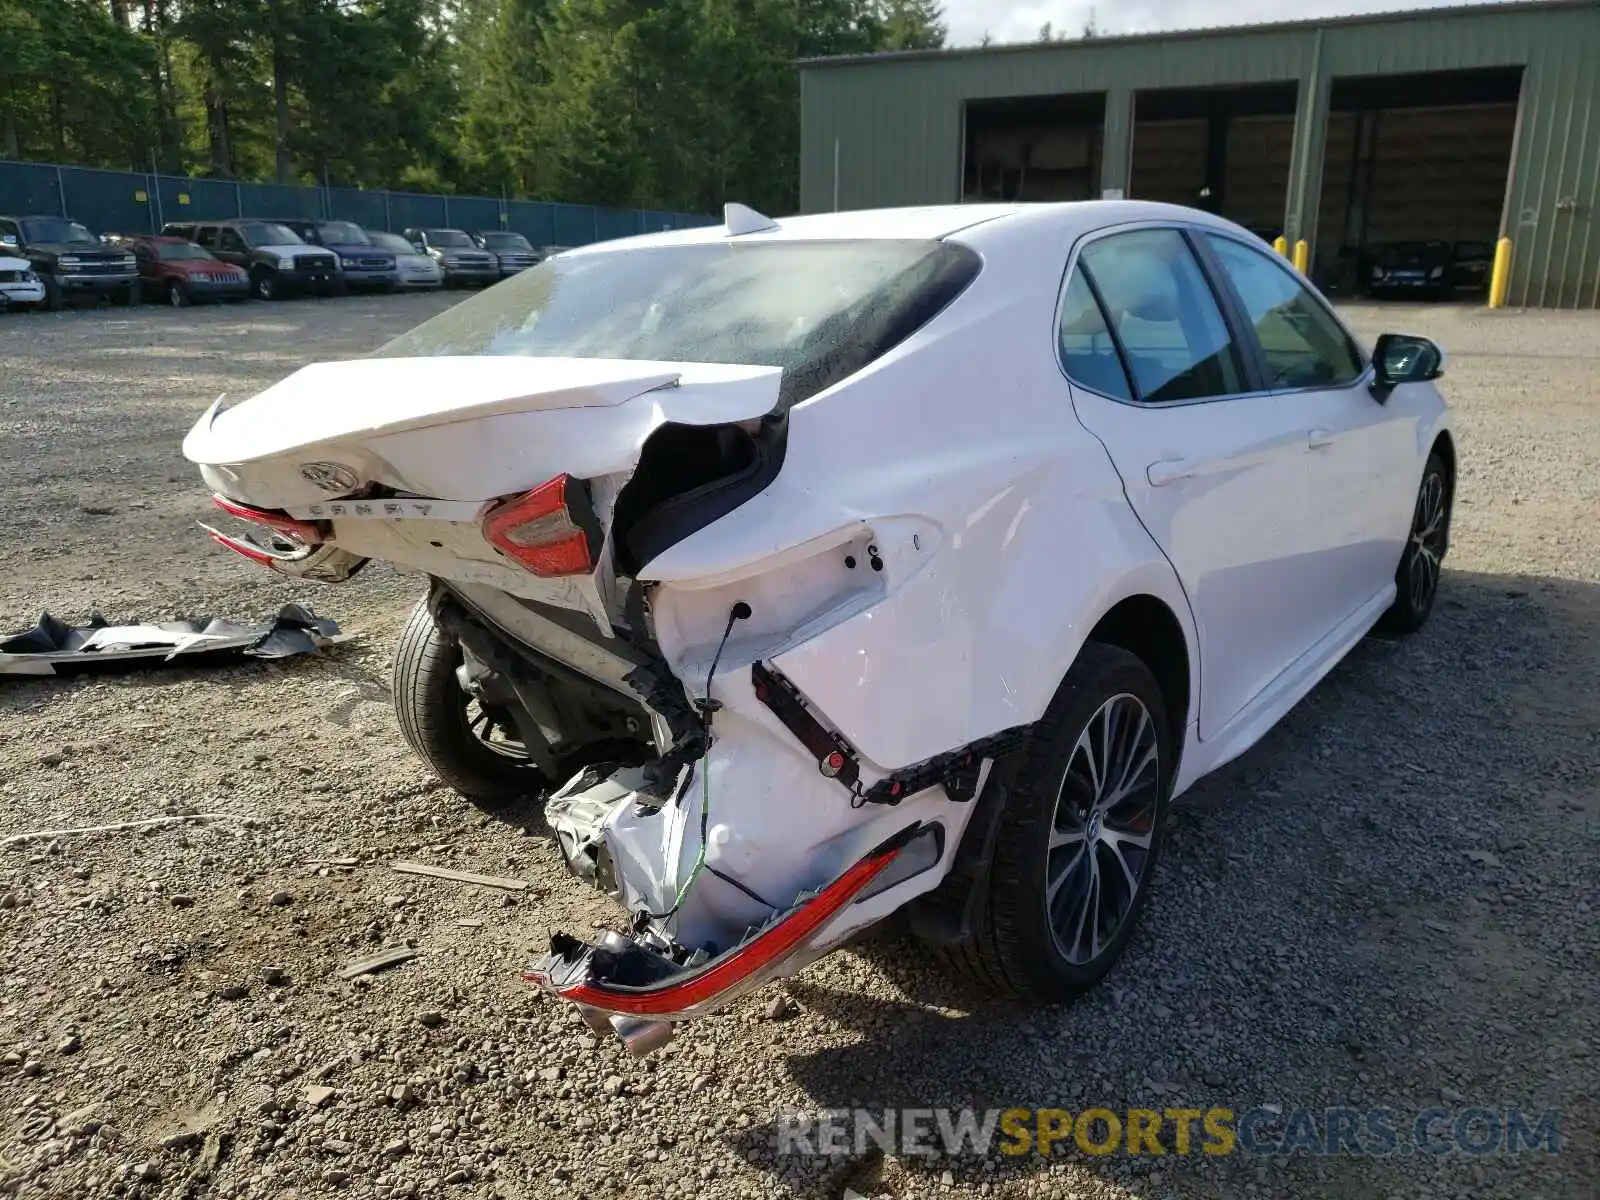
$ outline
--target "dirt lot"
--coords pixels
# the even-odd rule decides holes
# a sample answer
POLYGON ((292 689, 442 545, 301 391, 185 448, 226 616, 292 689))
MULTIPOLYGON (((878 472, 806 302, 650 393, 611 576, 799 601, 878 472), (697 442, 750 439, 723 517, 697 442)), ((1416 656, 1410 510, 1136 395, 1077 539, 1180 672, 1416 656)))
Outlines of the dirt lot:
POLYGON ((1600 320, 1595 315, 1492 314, 1435 308, 1353 310, 1365 336, 1393 327, 1432 334, 1453 351, 1447 389, 1459 412, 1463 474, 1441 608, 1418 638, 1364 644, 1257 749, 1190 793, 1139 938, 1108 985, 1070 1009, 1029 1013, 990 1003, 947 980, 915 946, 888 935, 831 958, 780 988, 691 1028, 660 1057, 635 1064, 517 979, 552 924, 585 929, 611 910, 564 877, 533 813, 481 814, 430 779, 402 746, 388 703, 389 651, 418 582, 376 570, 344 589, 287 589, 199 535, 204 495, 178 450, 184 430, 216 393, 253 391, 306 361, 368 350, 450 301, 436 296, 0 318, 0 631, 29 626, 44 608, 63 617, 261 616, 302 597, 361 637, 326 659, 90 681, 0 684, 0 834, 194 811, 233 813, 230 821, 0 848, 0 1194, 23 1196, 411 1197, 879 1195, 1594 1198, 1600 1170, 1600 422, 1600 320), (774 1154, 779 1110, 853 1105, 1104 1108, 1395 1109, 1402 1142, 1426 1109, 1561 1110, 1559 1153, 1086 1156, 936 1162, 873 1154, 826 1161, 774 1154), (402 857, 522 877, 532 885, 517 895, 392 873, 402 857), (334 972, 363 951, 409 939, 423 953, 411 963, 352 983, 334 972))

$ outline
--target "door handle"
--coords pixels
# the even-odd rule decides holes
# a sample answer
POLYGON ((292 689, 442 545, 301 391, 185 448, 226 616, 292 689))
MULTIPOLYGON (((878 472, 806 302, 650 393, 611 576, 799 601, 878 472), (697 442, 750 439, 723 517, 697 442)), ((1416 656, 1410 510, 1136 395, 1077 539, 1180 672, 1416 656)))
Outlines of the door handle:
POLYGON ((1328 430, 1319 428, 1310 430, 1307 435, 1307 449, 1313 449, 1325 448, 1333 444, 1334 434, 1328 430))
POLYGON ((1181 458, 1167 458, 1151 464, 1147 467, 1147 478, 1151 486, 1159 487, 1192 477, 1195 472, 1195 466, 1192 461, 1181 458))

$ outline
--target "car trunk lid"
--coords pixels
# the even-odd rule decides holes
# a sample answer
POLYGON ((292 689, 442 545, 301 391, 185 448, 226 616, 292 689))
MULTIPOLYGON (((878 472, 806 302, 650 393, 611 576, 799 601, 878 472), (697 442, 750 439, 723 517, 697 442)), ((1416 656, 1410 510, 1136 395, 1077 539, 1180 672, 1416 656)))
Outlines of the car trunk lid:
MULTIPOLYGON (((490 355, 367 359, 311 365, 231 409, 220 398, 193 426, 182 447, 215 492, 233 502, 319 526, 323 540, 362 560, 376 558, 433 575, 591 613, 607 636, 618 605, 610 565, 612 511, 652 434, 663 426, 721 426, 757 420, 776 409, 780 368, 678 362, 490 355), (488 513, 562 476, 577 481, 600 529, 592 576, 548 578, 529 572, 489 540, 483 527, 488 513)), ((680 492, 708 481, 697 475, 684 480, 680 492)), ((296 574, 286 560, 271 564, 296 574)))

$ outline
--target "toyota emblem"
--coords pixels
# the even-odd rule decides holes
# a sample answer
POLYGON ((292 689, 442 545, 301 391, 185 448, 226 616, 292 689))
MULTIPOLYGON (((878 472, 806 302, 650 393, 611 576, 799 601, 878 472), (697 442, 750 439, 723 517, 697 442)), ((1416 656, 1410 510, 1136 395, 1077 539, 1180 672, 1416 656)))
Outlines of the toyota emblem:
POLYGON ((300 465, 299 471, 302 477, 319 488, 330 493, 342 494, 355 490, 360 482, 354 471, 342 464, 330 462, 311 462, 300 465))

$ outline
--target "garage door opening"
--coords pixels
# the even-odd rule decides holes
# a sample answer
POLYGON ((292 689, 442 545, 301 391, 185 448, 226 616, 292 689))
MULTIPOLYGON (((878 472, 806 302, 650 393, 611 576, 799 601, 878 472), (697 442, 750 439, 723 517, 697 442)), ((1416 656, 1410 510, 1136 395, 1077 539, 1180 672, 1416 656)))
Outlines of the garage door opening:
POLYGON ((962 201, 1063 201, 1091 199, 1099 195, 1101 134, 1105 104, 1103 92, 972 101, 966 104, 962 201))
POLYGON ((1486 297, 1495 242, 1501 229, 1522 80, 1521 68, 1334 80, 1318 224, 1315 276, 1328 290, 1377 298, 1462 299, 1486 297))
POLYGON ((1295 83, 1195 89, 1155 89, 1138 92, 1135 103, 1130 194, 1137 199, 1174 203, 1212 211, 1247 227, 1269 241, 1281 234, 1289 179, 1297 95, 1295 83))

